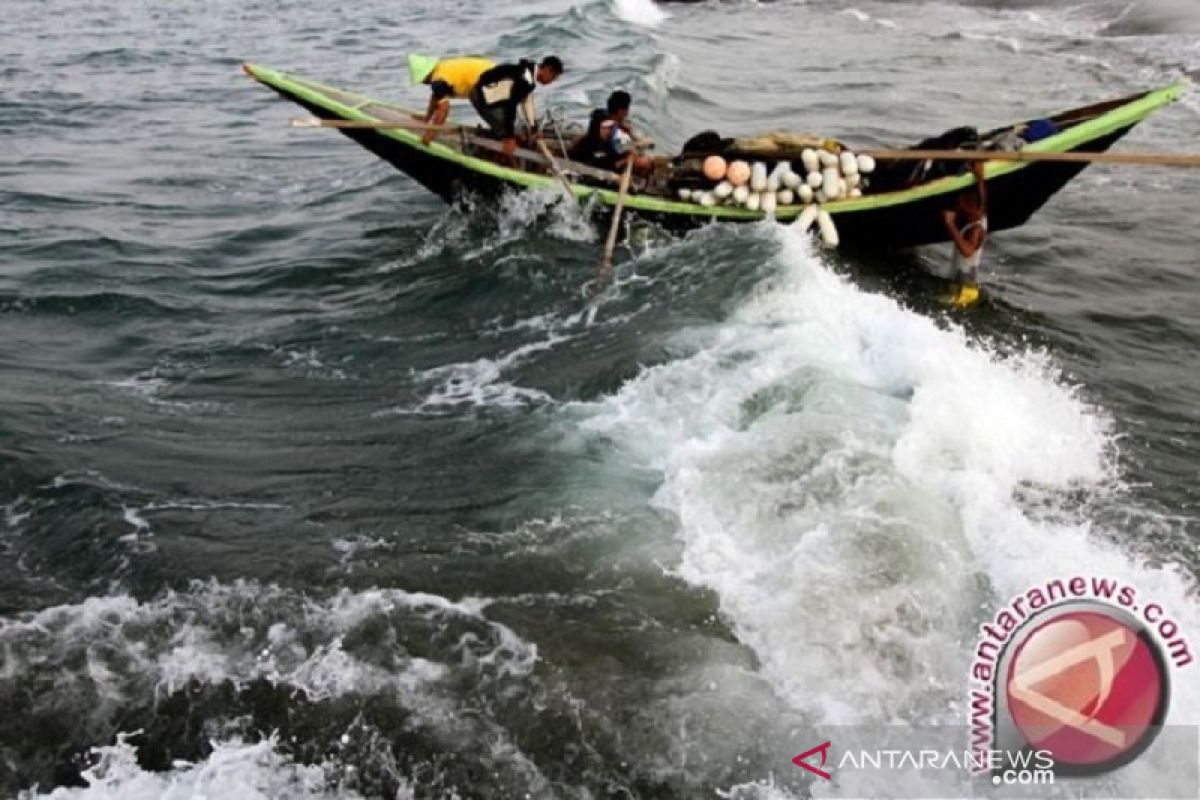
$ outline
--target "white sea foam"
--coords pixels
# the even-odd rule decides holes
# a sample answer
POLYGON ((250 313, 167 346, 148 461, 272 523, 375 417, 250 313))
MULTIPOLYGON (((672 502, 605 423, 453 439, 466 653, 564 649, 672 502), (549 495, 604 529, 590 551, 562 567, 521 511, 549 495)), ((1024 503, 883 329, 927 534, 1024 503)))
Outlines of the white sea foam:
MULTIPOLYGON (((198 498, 183 498, 185 499, 149 503, 139 506, 121 505, 122 521, 130 527, 131 531, 119 538, 123 542, 136 544, 141 548, 154 549, 145 539, 155 535, 149 517, 163 511, 206 513, 227 510, 279 510, 287 507, 279 504, 210 500, 198 498)), ((52 485, 57 489, 73 484, 95 483, 104 487, 132 494, 147 494, 146 490, 125 486, 109 480, 99 473, 90 470, 82 473, 56 476, 52 485)))
POLYGON ((435 409, 462 405, 512 407, 552 402, 552 397, 540 390, 516 385, 501 378, 509 364, 508 357, 495 360, 487 358, 430 369, 424 376, 439 383, 418 408, 418 412, 429 412, 435 409))
POLYGON ((240 686, 259 679, 301 690, 312 700, 348 694, 393 693, 417 711, 429 706, 421 688, 439 681, 453 666, 473 663, 511 674, 527 674, 536 660, 536 649, 504 626, 482 617, 487 600, 469 598, 456 602, 434 595, 391 589, 339 593, 325 600, 313 600, 279 588, 244 582, 228 584, 196 583, 188 592, 172 592, 154 601, 140 602, 126 595, 90 598, 77 605, 58 606, 18 618, 0 620, 0 649, 13 659, 7 671, 13 675, 59 663, 62 673, 59 680, 64 691, 96 698, 98 716, 138 696, 171 694, 192 680, 211 685, 227 682, 240 686), (371 621, 402 625, 407 618, 457 625, 473 638, 471 646, 459 648, 443 662, 410 656, 398 645, 385 666, 375 664, 372 653, 345 647, 344 639, 358 627, 371 621), (72 668, 79 661, 87 668, 72 668))
POLYGON ((414 413, 433 413, 442 408, 464 405, 510 407, 551 403, 554 399, 542 390, 517 385, 503 378, 506 373, 535 354, 550 349, 572 337, 551 332, 547 337, 523 345, 496 359, 485 358, 433 368, 424 372, 421 376, 437 386, 420 404, 414 413))
MULTIPOLYGON (((1077 498, 1104 499, 1118 482, 1108 418, 1065 384, 1048 356, 1032 351, 1007 358, 880 295, 865 293, 829 270, 791 229, 778 229, 778 274, 706 337, 691 356, 646 370, 614 395, 590 408, 587 428, 618 443, 620 454, 661 470, 663 480, 653 502, 676 515, 684 548, 677 572, 690 582, 716 591, 724 614, 760 659, 761 671, 788 705, 822 723, 965 723, 968 663, 977 624, 1012 596, 1045 579, 1083 573, 1123 579, 1167 607, 1195 642, 1200 635, 1200 608, 1192 584, 1178 569, 1144 564, 1111 543, 1120 533, 1101 530, 1077 498)), ((1200 691, 1193 681, 1174 694, 1171 722, 1200 723, 1200 691)))
POLYGON ((900 26, 895 22, 889 19, 877 18, 857 8, 850 8, 841 12, 845 15, 851 16, 859 22, 864 23, 873 23, 882 27, 892 29, 896 29, 900 26))
POLYGON ((107 381, 102 384, 132 395, 162 410, 211 413, 223 410, 223 404, 210 401, 184 401, 167 399, 162 396, 171 388, 172 384, 170 380, 158 374, 160 369, 156 367, 147 373, 142 373, 120 381, 107 381))
MULTIPOLYGON (((489 753, 490 763, 523 785, 543 788, 548 782, 513 740, 504 723, 479 713, 478 698, 462 698, 447 681, 478 687, 480 692, 500 691, 532 679, 538 648, 483 613, 491 601, 481 598, 449 599, 433 594, 387 589, 347 592, 316 600, 290 590, 248 582, 223 584, 212 581, 144 603, 125 595, 98 597, 0 621, 0 678, 5 692, 19 692, 22 681, 53 679, 56 692, 39 705, 41 714, 57 711, 93 731, 104 730, 118 712, 162 698, 190 684, 244 686, 258 680, 297 691, 292 702, 315 702, 347 696, 374 698, 403 706, 413 727, 427 732, 448 749, 489 753)), ((359 765, 359 755, 344 761, 333 748, 325 762, 315 766, 297 765, 274 737, 254 743, 218 735, 211 756, 199 763, 177 762, 167 773, 150 773, 136 765, 136 741, 123 739, 94 751, 98 765, 84 774, 87 789, 56 789, 55 798, 224 797, 354 797, 339 781, 359 765)), ((394 758, 385 742, 377 756, 394 758)))
POLYGON ((333 549, 338 553, 340 566, 347 572, 352 572, 363 554, 381 550, 387 550, 394 547, 394 543, 382 537, 371 537, 364 535, 353 536, 355 537, 335 538, 330 543, 333 549))
MULTIPOLYGON (((48 800, 193 800, 200 798, 237 798, 247 800, 267 800, 271 798, 337 798, 351 800, 361 795, 338 784, 335 765, 299 765, 280 752, 274 736, 250 744, 238 739, 212 742, 213 752, 202 762, 177 761, 169 772, 162 773, 148 772, 137 764, 137 748, 130 740, 137 736, 122 734, 114 745, 92 748, 93 765, 82 773, 86 788, 59 788, 46 794, 27 792, 20 795, 21 800, 44 798, 48 800)), ((403 788, 399 797, 412 797, 411 792, 403 788)))
POLYGON ((11 529, 16 528, 24 523, 32 514, 26 496, 20 496, 3 506, 3 516, 4 526, 11 529))
POLYGON ((382 265, 378 271, 384 274, 404 269, 461 247, 454 257, 460 261, 487 261, 489 268, 494 268, 505 259, 485 258, 502 249, 526 238, 534 225, 544 225, 544 233, 561 240, 579 242, 592 242, 598 238, 597 230, 575 201, 565 198, 563 188, 556 182, 552 187, 505 194, 497 204, 490 201, 478 203, 471 197, 462 198, 463 206, 455 205, 442 215, 425 236, 421 246, 411 253, 382 265), (472 224, 479 222, 479 211, 495 212, 496 229, 485 231, 474 229, 472 224))
POLYGON ((597 236, 596 230, 575 201, 564 197, 565 191, 556 180, 553 187, 506 194, 498 207, 498 231, 476 249, 468 252, 465 256, 474 258, 492 252, 501 246, 528 236, 529 228, 544 215, 548 223, 546 232, 555 237, 569 241, 584 242, 594 241, 597 236))
POLYGON ((620 18, 633 24, 648 27, 657 27, 670 16, 652 0, 613 0, 615 13, 620 18))
POLYGON ((682 66, 680 58, 672 52, 666 52, 654 59, 652 70, 645 76, 645 80, 654 95, 659 98, 659 102, 665 103, 671 89, 678 84, 682 66))

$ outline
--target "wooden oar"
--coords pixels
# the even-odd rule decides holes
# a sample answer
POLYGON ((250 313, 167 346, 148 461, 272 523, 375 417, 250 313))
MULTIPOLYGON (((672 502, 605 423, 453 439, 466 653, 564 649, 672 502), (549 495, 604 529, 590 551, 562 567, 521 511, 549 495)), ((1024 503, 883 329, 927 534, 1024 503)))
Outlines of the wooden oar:
POLYGON ((626 167, 621 176, 617 199, 602 256, 598 269, 594 294, 601 292, 611 277, 613 256, 620 225, 620 220, 628 193, 636 154, 631 152, 628 159, 626 167))
POLYGON ((851 150, 857 154, 870 156, 878 161, 976 161, 1098 163, 1155 166, 1200 167, 1200 155, 1161 153, 1123 152, 1112 153, 1080 152, 1063 152, 963 150, 851 150))

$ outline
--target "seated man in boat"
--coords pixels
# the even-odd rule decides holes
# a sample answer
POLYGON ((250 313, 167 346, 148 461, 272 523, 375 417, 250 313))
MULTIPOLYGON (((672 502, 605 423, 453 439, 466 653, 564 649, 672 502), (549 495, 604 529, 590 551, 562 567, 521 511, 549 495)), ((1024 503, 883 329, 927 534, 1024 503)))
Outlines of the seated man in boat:
POLYGON ((532 61, 523 60, 515 64, 501 64, 483 73, 468 95, 473 106, 495 135, 502 140, 505 154, 511 157, 517 148, 516 127, 518 108, 522 111, 526 123, 536 136, 536 114, 532 94, 538 85, 552 84, 565 71, 562 62, 555 56, 547 56, 536 67, 532 61))
MULTIPOLYGON (((443 126, 449 117, 451 99, 466 99, 483 74, 496 66, 492 60, 477 56, 468 56, 437 59, 416 55, 409 55, 410 70, 414 83, 422 83, 431 87, 431 95, 423 121, 433 126, 443 126)), ((428 145, 436 135, 435 127, 430 127, 423 136, 422 143, 428 145)))
POLYGON ((634 174, 644 176, 652 171, 652 163, 650 158, 635 153, 635 137, 629 121, 631 97, 627 91, 617 90, 609 96, 605 109, 596 109, 592 113, 586 134, 569 150, 571 159, 589 165, 615 172, 623 171, 632 158, 634 174))
POLYGON ((949 299, 955 305, 967 307, 978 299, 978 272, 987 235, 987 202, 983 161, 975 161, 972 168, 976 181, 976 190, 960 192, 954 209, 943 211, 944 222, 954 244, 952 259, 952 277, 957 283, 949 299))

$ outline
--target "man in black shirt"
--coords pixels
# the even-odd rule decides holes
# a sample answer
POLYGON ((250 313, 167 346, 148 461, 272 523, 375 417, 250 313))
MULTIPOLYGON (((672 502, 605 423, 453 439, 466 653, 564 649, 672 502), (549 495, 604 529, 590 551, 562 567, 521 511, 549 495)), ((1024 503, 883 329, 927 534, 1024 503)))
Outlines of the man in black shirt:
POLYGON ((515 64, 501 64, 483 73, 469 95, 472 105, 498 138, 502 139, 505 153, 510 156, 518 148, 515 129, 518 107, 522 110, 526 122, 532 130, 536 125, 536 113, 531 95, 538 84, 547 85, 554 82, 563 72, 563 63, 556 56, 547 56, 536 67, 532 61, 522 60, 515 64))
POLYGON ((639 175, 646 175, 651 171, 652 163, 650 159, 635 152, 636 146, 649 144, 649 140, 636 140, 629 119, 632 99, 628 91, 618 90, 611 93, 604 109, 597 109, 592 112, 586 134, 571 148, 570 159, 617 173, 625 168, 629 159, 633 159, 633 171, 639 175))

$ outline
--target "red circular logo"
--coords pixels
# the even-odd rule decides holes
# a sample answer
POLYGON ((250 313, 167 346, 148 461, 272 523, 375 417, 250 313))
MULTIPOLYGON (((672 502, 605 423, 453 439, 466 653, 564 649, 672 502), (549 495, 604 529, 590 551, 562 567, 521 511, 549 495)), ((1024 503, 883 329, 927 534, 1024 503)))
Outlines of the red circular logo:
POLYGON ((1127 621, 1106 610, 1066 610, 1039 624, 1025 637, 1009 662, 1005 685, 1009 714, 1014 725, 1031 747, 1050 752, 1057 767, 1093 774, 1108 771, 1133 759, 1150 744, 1165 716, 1168 694, 1168 679, 1163 658, 1147 633, 1135 621, 1127 621))

